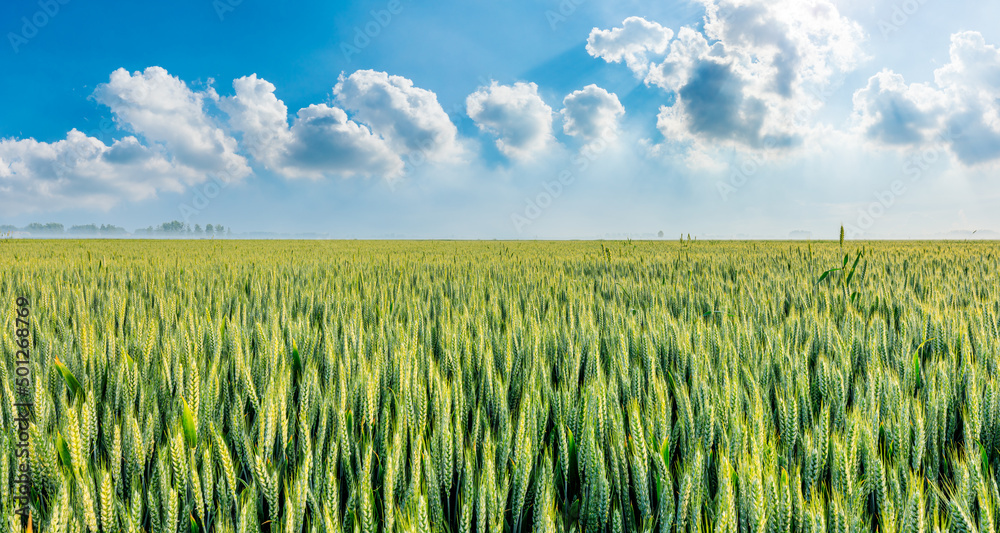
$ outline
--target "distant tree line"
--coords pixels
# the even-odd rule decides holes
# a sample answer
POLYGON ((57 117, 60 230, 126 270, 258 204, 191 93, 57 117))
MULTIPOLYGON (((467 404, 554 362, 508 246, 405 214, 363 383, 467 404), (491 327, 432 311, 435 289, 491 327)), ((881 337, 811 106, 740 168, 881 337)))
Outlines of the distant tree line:
POLYGON ((227 229, 222 225, 207 224, 203 229, 200 224, 196 224, 192 229, 191 225, 176 220, 163 223, 158 226, 151 226, 136 230, 135 235, 162 236, 183 236, 206 237, 216 237, 221 238, 232 234, 231 229, 227 229))
MULTIPOLYGON (((95 224, 75 225, 66 229, 62 223, 32 223, 22 227, 11 225, 0 225, 0 234, 6 235, 27 234, 31 236, 52 237, 62 236, 71 237, 121 237, 128 236, 129 232, 123 227, 103 224, 99 226, 95 224)), ((232 235, 231 230, 220 224, 207 224, 203 229, 200 224, 196 224, 193 228, 188 224, 176 220, 158 225, 137 229, 133 234, 137 236, 162 236, 219 238, 232 235)))
POLYGON ((124 236, 129 234, 125 228, 113 225, 99 225, 93 224, 72 226, 67 230, 63 224, 57 223, 32 223, 23 227, 19 227, 12 225, 0 225, 0 233, 27 233, 33 236, 61 236, 65 235, 80 236, 124 236))

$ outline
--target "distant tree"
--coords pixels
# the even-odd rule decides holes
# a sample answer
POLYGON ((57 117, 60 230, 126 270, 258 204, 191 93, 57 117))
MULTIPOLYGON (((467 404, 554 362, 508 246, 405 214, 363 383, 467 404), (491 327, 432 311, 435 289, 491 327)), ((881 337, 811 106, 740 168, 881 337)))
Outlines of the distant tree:
POLYGON ((123 235, 127 233, 125 228, 112 225, 101 225, 99 231, 101 235, 123 235))
POLYGON ((232 235, 232 233, 231 228, 228 228, 227 231, 227 237, 231 237, 232 235))
POLYGON ((60 234, 64 233, 64 225, 57 223, 47 223, 49 224, 32 223, 25 227, 25 231, 34 234, 60 234))
POLYGON ((166 233, 183 233, 185 230, 185 225, 183 222, 174 220, 170 222, 161 224, 156 230, 166 233))
POLYGON ((214 235, 215 230, 212 224, 207 224, 205 230, 206 234, 210 236, 214 235))
POLYGON ((199 235, 202 234, 202 229, 200 225, 198 224, 196 224, 194 228, 194 233, 199 235))
POLYGON ((658 238, 663 238, 664 236, 664 232, 661 230, 660 230, 657 235, 658 235, 658 238))
POLYGON ((68 231, 69 233, 76 234, 85 234, 96 235, 100 229, 94 224, 89 224, 85 225, 72 226, 68 231))

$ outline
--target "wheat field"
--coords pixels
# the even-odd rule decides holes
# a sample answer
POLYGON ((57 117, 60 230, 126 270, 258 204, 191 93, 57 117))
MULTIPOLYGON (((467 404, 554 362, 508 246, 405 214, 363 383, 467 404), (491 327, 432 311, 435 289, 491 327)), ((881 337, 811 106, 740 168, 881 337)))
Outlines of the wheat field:
POLYGON ((17 299, 29 301, 33 416, 29 427, 31 528, 42 532, 522 532, 997 532, 1000 522, 1000 244, 992 242, 602 242, 20 241, 0 242, 0 312, 4 316, 2 386, 1 531, 26 531, 15 502, 17 299))

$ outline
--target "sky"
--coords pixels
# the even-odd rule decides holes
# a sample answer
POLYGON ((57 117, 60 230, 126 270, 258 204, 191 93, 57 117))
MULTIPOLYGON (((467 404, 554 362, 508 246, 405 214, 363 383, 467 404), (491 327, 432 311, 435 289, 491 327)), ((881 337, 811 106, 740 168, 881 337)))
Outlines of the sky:
POLYGON ((999 238, 1000 233, 1000 26, 1000 3, 963 0, 778 0, 608 1, 590 0, 279 2, 256 0, 179 0, 172 2, 114 2, 102 0, 39 0, 0 3, 0 225, 109 223, 132 230, 179 219, 191 225, 222 224, 236 232, 315 233, 337 238, 580 239, 693 235, 702 238, 835 238, 842 224, 850 238, 999 238))

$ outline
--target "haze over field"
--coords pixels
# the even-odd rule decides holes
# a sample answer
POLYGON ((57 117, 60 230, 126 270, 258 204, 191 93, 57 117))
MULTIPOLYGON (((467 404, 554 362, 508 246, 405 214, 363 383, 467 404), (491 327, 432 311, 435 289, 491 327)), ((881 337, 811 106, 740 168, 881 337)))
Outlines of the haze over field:
POLYGON ((444 1, 428 5, 407 0, 281 4, 247 0, 204 0, 120 5, 96 0, 87 2, 5 3, 0 7, 4 111, 0 118, 0 225, 22 228, 34 222, 144 228, 172 220, 201 225, 220 222, 235 232, 315 233, 333 237, 583 238, 693 234, 698 237, 831 238, 842 223, 851 238, 996 238, 1000 225, 1000 33, 1000 3, 924 0, 862 2, 853 0, 609 2, 575 0, 490 4, 444 1))

